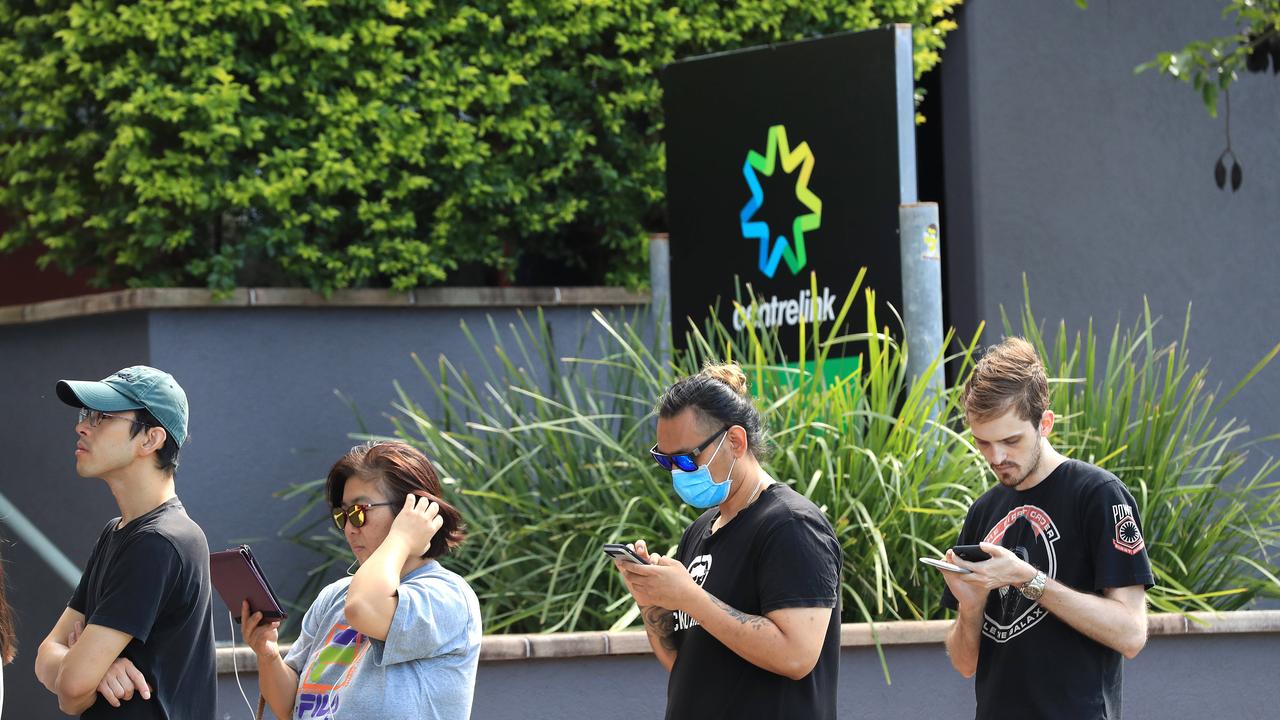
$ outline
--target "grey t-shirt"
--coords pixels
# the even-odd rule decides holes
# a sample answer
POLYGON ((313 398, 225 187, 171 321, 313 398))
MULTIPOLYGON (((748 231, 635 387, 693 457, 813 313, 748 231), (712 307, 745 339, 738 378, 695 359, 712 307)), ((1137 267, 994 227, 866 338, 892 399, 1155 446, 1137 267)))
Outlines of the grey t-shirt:
POLYGON ((398 604, 385 642, 370 638, 350 627, 342 612, 351 578, 340 579, 324 588, 304 616, 301 635, 290 649, 284 661, 300 675, 293 716, 297 720, 376 718, 388 720, 466 720, 470 715, 481 642, 481 619, 477 597, 463 578, 433 560, 403 578, 398 589, 398 604))

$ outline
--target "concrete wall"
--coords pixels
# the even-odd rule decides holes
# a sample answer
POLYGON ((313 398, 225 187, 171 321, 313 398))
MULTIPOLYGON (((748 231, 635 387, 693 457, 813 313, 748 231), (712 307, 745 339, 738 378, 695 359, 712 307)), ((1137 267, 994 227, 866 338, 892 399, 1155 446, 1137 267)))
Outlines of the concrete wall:
MULTIPOLYGON (((1153 637, 1141 656, 1125 663, 1123 699, 1125 718, 1271 718, 1280 702, 1280 687, 1274 682, 1273 659, 1280 650, 1280 633, 1218 635, 1188 635, 1153 637)), ((666 673, 651 655, 488 662, 481 663, 472 716, 478 720, 578 719, 587 720, 642 720, 663 718, 666 699, 666 673)), ((892 684, 887 685, 874 647, 844 647, 841 657, 838 715, 842 720, 910 720, 973 717, 973 685, 952 670, 940 644, 893 645, 884 648, 892 684)), ((232 676, 224 673, 219 682, 219 718, 246 718, 246 709, 232 676)), ((256 685, 252 675, 241 675, 246 694, 256 707, 256 685)))
MULTIPOLYGON (((476 331, 484 348, 492 345, 482 309, 450 311, 333 309, 322 312, 300 309, 233 311, 156 312, 149 318, 153 364, 171 370, 188 391, 193 414, 192 439, 184 457, 179 491, 189 505, 199 508, 199 519, 214 547, 249 541, 281 592, 292 597, 307 568, 299 565, 295 546, 271 537, 298 508, 271 495, 290 484, 324 477, 332 463, 355 442, 348 435, 358 430, 355 415, 335 391, 353 400, 373 433, 391 433, 388 415, 396 392, 391 384, 396 379, 430 411, 437 406, 410 355, 416 352, 430 368, 442 352, 460 367, 482 375, 481 362, 458 328, 463 320, 476 331)), ((552 331, 563 354, 571 354, 582 332, 594 333, 588 307, 550 310, 552 331)), ((500 308, 492 311, 501 326, 515 320, 515 312, 500 308)))
MULTIPOLYGON (((492 345, 486 313, 502 327, 518 320, 513 307, 471 308, 292 308, 148 310, 0 326, 0 376, 6 377, 4 412, 0 413, 0 435, 10 439, 5 465, 0 470, 0 490, 81 569, 102 527, 119 513, 103 481, 81 479, 74 473, 75 411, 56 399, 53 385, 60 378, 98 379, 124 366, 147 363, 171 372, 186 389, 191 407, 190 440, 182 452, 176 487, 190 515, 202 526, 213 550, 249 541, 279 594, 293 599, 317 558, 275 535, 301 506, 272 496, 290 484, 324 477, 331 464, 355 442, 348 435, 358 429, 355 416, 335 390, 355 401, 373 433, 389 433, 395 379, 431 411, 436 406, 410 354, 417 353, 430 367, 441 352, 474 375, 481 372, 479 359, 459 328, 465 320, 486 350, 492 345)), ((20 656, 5 672, 5 717, 36 717, 57 705, 34 678, 33 665, 37 646, 62 612, 71 590, 22 542, 6 542, 0 548, 19 625, 20 656)), ((558 356, 576 354, 581 338, 588 336, 587 356, 594 352, 598 329, 588 305, 546 309, 558 356)), ((216 622, 218 640, 229 638, 225 614, 216 622)), ((10 528, 0 523, 0 538, 14 539, 10 528)), ((215 610, 224 611, 215 595, 215 610)))
MULTIPOLYGON (((1134 67, 1187 42, 1235 32, 1219 15, 1225 3, 1202 0, 1091 0, 1087 11, 1068 1, 1008 2, 973 0, 964 4, 941 64, 943 142, 946 175, 944 243, 953 323, 972 329, 980 318, 997 324, 986 339, 999 340, 999 306, 1016 311, 1022 300, 1022 274, 1028 277, 1034 306, 1042 318, 1081 329, 1090 316, 1109 329, 1118 316, 1129 322, 1137 318, 1145 295, 1165 321, 1163 341, 1177 338, 1188 303, 1194 303, 1190 348, 1197 363, 1212 361, 1212 382, 1231 386, 1280 339, 1280 201, 1280 77, 1244 73, 1231 91, 1231 140, 1245 171, 1240 192, 1220 191, 1213 182, 1212 166, 1225 146, 1223 117, 1209 118, 1198 94, 1188 86, 1150 72, 1134 75, 1134 67)), ((1280 367, 1273 367, 1227 411, 1247 419, 1261 436, 1280 430, 1280 367)))

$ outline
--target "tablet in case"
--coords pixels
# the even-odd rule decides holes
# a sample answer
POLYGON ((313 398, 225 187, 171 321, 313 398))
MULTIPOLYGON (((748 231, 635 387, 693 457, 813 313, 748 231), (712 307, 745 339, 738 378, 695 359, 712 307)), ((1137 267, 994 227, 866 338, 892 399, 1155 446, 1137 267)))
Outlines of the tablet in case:
POLYGON ((233 615, 239 618, 243 601, 248 599, 251 612, 262 612, 264 621, 284 620, 288 616, 247 545, 240 546, 210 554, 210 570, 213 584, 233 615))

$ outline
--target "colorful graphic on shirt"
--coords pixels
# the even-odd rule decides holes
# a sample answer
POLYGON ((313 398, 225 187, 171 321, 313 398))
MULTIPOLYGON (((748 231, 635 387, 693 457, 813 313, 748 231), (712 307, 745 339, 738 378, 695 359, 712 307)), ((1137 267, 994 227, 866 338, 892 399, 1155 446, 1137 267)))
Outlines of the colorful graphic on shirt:
POLYGON ((341 691, 350 681, 360 658, 369 646, 362 634, 345 624, 337 623, 329 632, 321 650, 315 654, 309 666, 304 669, 297 699, 295 703, 295 718, 313 720, 332 718, 339 708, 341 691))
MULTIPOLYGON (((690 563, 688 569, 689 574, 700 587, 704 585, 711 569, 713 555, 705 554, 695 557, 690 563)), ((682 611, 675 611, 675 631, 686 630, 699 624, 697 621, 682 611)))
POLYGON ((1130 555, 1136 555, 1144 549, 1145 543, 1135 519, 1133 509, 1125 503, 1112 506, 1113 517, 1115 524, 1115 536, 1112 542, 1115 548, 1130 555))
MULTIPOLYGON (((1049 578, 1055 578, 1058 567, 1055 546, 1061 536, 1049 514, 1037 506, 1024 505, 1011 509, 987 534, 983 541, 1007 547, 1023 560, 1044 571, 1049 578)), ((1044 619, 1049 613, 1036 601, 1027 600, 1015 587, 1006 586, 991 595, 985 609, 982 631, 985 636, 999 643, 1008 642, 1044 619)))

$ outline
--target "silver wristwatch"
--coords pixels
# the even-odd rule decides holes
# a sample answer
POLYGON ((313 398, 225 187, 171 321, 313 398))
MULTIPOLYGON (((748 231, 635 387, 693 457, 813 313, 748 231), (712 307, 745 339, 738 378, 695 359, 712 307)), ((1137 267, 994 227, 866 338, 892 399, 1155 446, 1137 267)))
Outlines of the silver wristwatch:
POLYGON ((1047 583, 1047 574, 1043 571, 1038 571, 1034 578, 1018 587, 1018 589, 1023 596, 1032 601, 1038 601, 1041 597, 1047 583))

